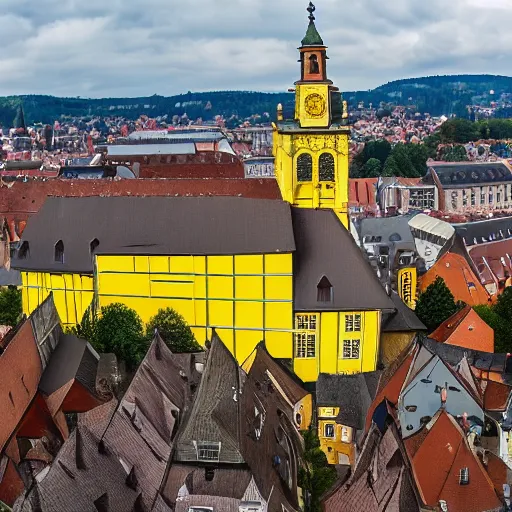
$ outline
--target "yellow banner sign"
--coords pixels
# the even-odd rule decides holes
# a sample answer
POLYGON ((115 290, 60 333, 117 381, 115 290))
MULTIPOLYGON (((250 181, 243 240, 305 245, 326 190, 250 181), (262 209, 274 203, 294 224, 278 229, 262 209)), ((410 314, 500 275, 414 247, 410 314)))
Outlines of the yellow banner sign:
POLYGON ((400 270, 398 274, 398 292, 400 296, 404 302, 409 308, 414 310, 416 306, 417 294, 417 273, 416 268, 406 268, 400 270))

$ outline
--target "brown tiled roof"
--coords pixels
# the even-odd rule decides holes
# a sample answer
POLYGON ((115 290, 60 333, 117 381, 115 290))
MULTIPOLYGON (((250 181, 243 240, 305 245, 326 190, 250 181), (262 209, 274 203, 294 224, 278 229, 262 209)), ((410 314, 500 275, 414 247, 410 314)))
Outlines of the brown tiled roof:
POLYGON ((296 404, 309 394, 304 388, 299 379, 290 371, 276 361, 268 352, 263 341, 255 348, 255 358, 249 371, 250 376, 261 380, 268 371, 274 377, 287 398, 292 404, 296 404))
POLYGON ((239 395, 242 389, 241 372, 236 361, 215 332, 212 337, 211 346, 199 388, 188 420, 177 440, 174 460, 182 462, 198 462, 198 453, 194 443, 201 442, 208 442, 221 443, 219 463, 244 463, 241 451, 240 418, 240 402, 239 395))
POLYGON ((400 448, 400 440, 398 430, 391 425, 382 436, 375 428, 371 437, 375 442, 365 444, 362 454, 355 471, 346 484, 338 487, 324 499, 323 506, 324 512, 407 512, 419 511, 420 507, 417 501, 406 461, 400 448))
POLYGON ((15 512, 68 512, 73 510, 86 512, 95 510, 93 503, 104 494, 108 495, 109 510, 118 511, 132 511, 138 495, 140 491, 131 488, 126 484, 128 473, 117 456, 111 452, 98 453, 98 442, 86 428, 77 428, 63 446, 45 478, 40 481, 27 496, 20 496, 14 508, 15 512))
POLYGON ((142 495, 142 501, 145 507, 150 509, 155 500, 163 481, 173 445, 178 420, 184 413, 188 385, 181 375, 183 371, 175 362, 172 354, 160 337, 156 335, 147 354, 136 373, 129 387, 112 418, 102 438, 104 445, 118 456, 131 471, 133 467, 142 495))

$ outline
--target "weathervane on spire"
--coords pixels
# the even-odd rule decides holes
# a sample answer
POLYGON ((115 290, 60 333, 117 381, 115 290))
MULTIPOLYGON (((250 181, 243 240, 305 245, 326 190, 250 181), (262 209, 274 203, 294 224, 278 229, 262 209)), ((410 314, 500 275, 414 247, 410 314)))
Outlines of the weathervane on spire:
POLYGON ((313 13, 315 12, 316 8, 314 4, 310 1, 307 11, 309 12, 309 19, 312 24, 315 21, 315 17, 313 13))

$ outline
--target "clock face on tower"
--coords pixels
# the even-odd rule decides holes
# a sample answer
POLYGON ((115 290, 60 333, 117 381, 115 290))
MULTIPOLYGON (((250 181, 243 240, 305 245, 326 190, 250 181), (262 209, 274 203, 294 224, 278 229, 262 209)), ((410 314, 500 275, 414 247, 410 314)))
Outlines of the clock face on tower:
POLYGON ((305 107, 306 113, 312 117, 319 118, 324 116, 326 111, 326 104, 325 100, 323 96, 317 93, 313 93, 308 95, 305 99, 305 107))

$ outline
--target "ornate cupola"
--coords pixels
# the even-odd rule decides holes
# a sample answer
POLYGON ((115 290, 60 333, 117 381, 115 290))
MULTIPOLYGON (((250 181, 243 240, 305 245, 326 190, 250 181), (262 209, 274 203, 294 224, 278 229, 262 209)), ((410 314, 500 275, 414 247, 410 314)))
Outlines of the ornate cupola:
POLYGON ((348 227, 348 169, 349 163, 348 144, 350 133, 348 122, 347 102, 343 101, 338 88, 327 77, 327 49, 315 25, 315 6, 310 2, 307 10, 309 14, 309 24, 300 48, 301 78, 295 84, 295 109, 293 119, 287 119, 283 108, 278 109, 278 120, 274 127, 274 151, 276 175, 283 199, 298 207, 333 209, 343 224, 348 227))
POLYGON ((300 82, 327 82, 331 84, 333 83, 327 80, 327 71, 326 66, 327 62, 327 48, 324 44, 315 24, 315 18, 314 13, 316 9, 314 5, 310 2, 308 9, 309 15, 309 25, 305 36, 302 41, 302 45, 299 49, 300 53, 301 71, 301 78, 300 82))

